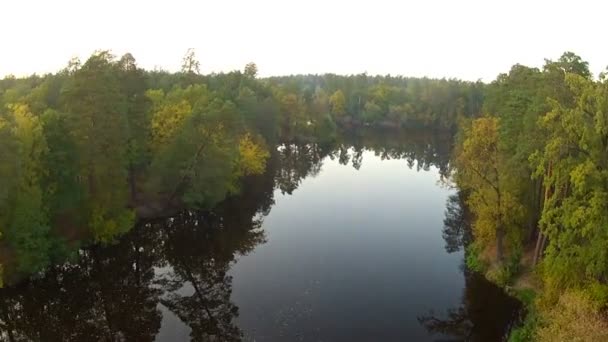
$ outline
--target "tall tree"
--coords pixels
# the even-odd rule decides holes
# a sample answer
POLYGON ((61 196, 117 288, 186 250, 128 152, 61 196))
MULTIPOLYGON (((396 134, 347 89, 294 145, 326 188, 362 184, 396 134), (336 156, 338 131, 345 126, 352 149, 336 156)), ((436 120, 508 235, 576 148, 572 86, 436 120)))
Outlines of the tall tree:
POLYGON ((182 73, 189 74, 200 74, 200 63, 197 58, 195 50, 193 48, 189 48, 186 53, 182 61, 182 73))
POLYGON ((255 63, 251 62, 246 65, 244 69, 244 75, 249 78, 254 79, 257 77, 258 71, 257 65, 255 63))
POLYGON ((499 142, 499 119, 494 117, 484 117, 473 121, 471 127, 467 129, 460 153, 457 160, 458 167, 457 180, 462 189, 470 191, 469 205, 476 218, 474 225, 474 234, 476 239, 487 243, 493 240, 496 251, 496 258, 499 263, 504 261, 505 239, 508 235, 511 248, 517 248, 519 236, 516 223, 521 215, 522 209, 510 189, 511 180, 505 169, 505 158, 499 142))
POLYGON ((605 247, 608 242, 606 231, 608 224, 608 128, 608 82, 603 78, 597 83, 579 74, 566 74, 566 83, 574 97, 571 105, 554 100, 551 101, 551 111, 542 119, 542 124, 550 134, 546 146, 537 160, 538 164, 537 173, 548 175, 544 180, 547 190, 547 198, 541 220, 541 226, 548 239, 545 263, 549 284, 560 288, 579 285, 595 280, 604 280, 608 275, 608 254, 605 247))
POLYGON ((127 147, 129 181, 131 196, 133 200, 136 195, 136 175, 142 172, 150 160, 149 142, 150 130, 150 120, 149 116, 150 106, 150 101, 146 94, 146 76, 144 70, 138 68, 135 58, 128 52, 118 61, 119 75, 119 80, 121 88, 121 93, 125 98, 125 111, 128 133, 128 149, 127 147))
POLYGON ((48 261, 48 253, 49 243, 48 234, 49 230, 48 209, 44 202, 44 195, 41 182, 45 172, 42 164, 44 156, 47 152, 47 146, 42 127, 38 118, 33 116, 26 105, 19 104, 9 106, 9 111, 11 115, 13 137, 17 143, 17 169, 15 175, 15 183, 10 195, 9 209, 4 214, 8 214, 7 237, 16 249, 19 268, 25 271, 35 271, 45 266, 48 261))
POLYGON ((94 54, 72 76, 64 94, 63 105, 69 116, 70 131, 77 146, 80 165, 80 180, 84 186, 87 199, 85 211, 89 214, 88 224, 96 240, 109 241, 116 235, 127 231, 133 223, 134 216, 131 210, 127 209, 128 197, 127 191, 129 138, 126 98, 121 89, 119 68, 112 55, 105 50, 94 54))

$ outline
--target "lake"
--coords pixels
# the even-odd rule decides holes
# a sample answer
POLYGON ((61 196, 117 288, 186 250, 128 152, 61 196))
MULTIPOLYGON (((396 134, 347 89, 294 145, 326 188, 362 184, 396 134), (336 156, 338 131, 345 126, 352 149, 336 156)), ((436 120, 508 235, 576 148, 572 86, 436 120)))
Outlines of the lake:
POLYGON ((448 185, 451 138, 438 133, 361 134, 330 144, 291 144, 277 146, 264 175, 245 179, 240 195, 229 198, 209 212, 185 211, 166 218, 142 222, 114 245, 83 248, 76 259, 50 268, 47 272, 0 290, 0 325, 7 340, 75 341, 86 340, 137 341, 471 341, 501 341, 518 315, 521 304, 464 267, 464 247, 470 236, 461 194, 448 185))

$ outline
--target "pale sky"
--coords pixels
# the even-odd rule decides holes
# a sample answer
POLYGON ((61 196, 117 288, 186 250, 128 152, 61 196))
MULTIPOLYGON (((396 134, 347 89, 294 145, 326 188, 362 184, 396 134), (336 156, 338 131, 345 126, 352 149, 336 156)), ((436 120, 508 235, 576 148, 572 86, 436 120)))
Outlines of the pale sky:
POLYGON ((71 57, 77 56, 84 60, 96 49, 111 49, 117 56, 130 51, 142 67, 149 69, 157 67, 172 71, 179 70, 182 56, 190 46, 196 49, 203 73, 242 69, 245 64, 253 60, 258 66, 261 76, 331 72, 341 74, 360 73, 459 78, 490 81, 516 63, 541 67, 545 58, 557 59, 563 51, 571 50, 590 62, 592 72, 596 74, 608 67, 608 56, 606 11, 608 7, 603 0, 562 1, 558 0, 411 0, 407 1, 371 0, 352 1, 312 0, 299 1, 281 0, 218 0, 214 1, 156 0, 0 0, 0 77, 9 74, 22 75, 57 71, 65 66, 71 57))

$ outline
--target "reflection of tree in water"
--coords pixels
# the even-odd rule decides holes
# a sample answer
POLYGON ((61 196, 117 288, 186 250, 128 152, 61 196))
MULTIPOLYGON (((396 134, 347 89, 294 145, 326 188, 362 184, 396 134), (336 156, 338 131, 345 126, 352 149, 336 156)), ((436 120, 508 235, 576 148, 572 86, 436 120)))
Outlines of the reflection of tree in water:
MULTIPOLYGON (((512 323, 516 320, 521 308, 521 303, 509 296, 500 288, 486 280, 483 276, 464 269, 465 286, 461 306, 447 310, 443 315, 428 314, 418 318, 419 322, 432 334, 441 335, 443 339, 437 340, 464 341, 498 341, 503 339, 508 332, 512 323)), ((469 222, 470 214, 465 203, 466 194, 460 191, 449 197, 447 201, 444 222, 443 236, 446 242, 446 251, 450 254, 464 249, 466 254, 466 248, 472 240, 472 234, 469 222)))
POLYGON ((171 218, 140 225, 119 240, 118 244, 103 247, 95 246, 82 250, 77 261, 50 268, 47 272, 15 286, 0 289, 0 340, 19 341, 153 341, 160 328, 162 314, 157 308, 161 302, 191 327, 193 340, 238 340, 241 334, 233 322, 238 312, 237 306, 230 302, 231 280, 226 274, 237 254, 246 254, 265 239, 260 229, 261 215, 268 212, 273 202, 273 180, 271 172, 270 176, 247 179, 241 195, 229 198, 212 211, 206 212, 185 211, 171 218), (189 286, 196 289, 194 296, 184 296, 178 289, 189 286), (172 269, 169 273, 159 278, 155 274, 155 268, 172 269))
POLYGON ((292 194, 295 189, 299 186, 303 179, 310 177, 314 177, 319 173, 322 166, 322 160, 328 155, 331 150, 325 149, 318 144, 311 143, 307 144, 292 144, 282 145, 278 147, 274 161, 278 164, 275 181, 278 188, 285 194, 292 194))
POLYGON ((457 193, 449 196, 447 201, 444 221, 443 236, 446 243, 445 247, 447 252, 450 253, 456 252, 464 249, 472 240, 472 233, 469 225, 470 215, 468 208, 464 202, 466 196, 460 189, 457 193))
POLYGON ((169 219, 161 221, 153 225, 164 232, 164 256, 173 269, 162 275, 158 282, 165 292, 161 303, 174 313, 187 325, 192 329, 191 335, 192 341, 239 341, 243 335, 233 321, 238 314, 238 307, 231 302, 232 278, 226 274, 237 256, 247 254, 260 244, 265 242, 264 232, 260 228, 262 222, 258 215, 268 213, 273 202, 272 193, 273 186, 272 177, 258 177, 255 182, 248 181, 244 184, 242 194, 237 198, 229 198, 209 213, 184 212, 169 219), (188 292, 185 287, 190 287, 188 292))
POLYGON ((446 315, 437 316, 432 314, 419 317, 420 323, 431 333, 447 337, 451 340, 464 341, 501 341, 508 333, 511 325, 517 318, 521 305, 517 300, 505 294, 503 290, 488 281, 480 275, 465 270, 465 291, 463 295, 463 302, 460 307, 448 310, 446 315))
POLYGON ((276 186, 285 194, 292 194, 306 177, 314 177, 320 172, 324 158, 328 157, 333 160, 337 159, 340 164, 345 165, 351 164, 355 169, 359 170, 363 163, 363 152, 372 151, 383 160, 398 159, 403 159, 411 169, 415 166, 417 170, 429 170, 431 166, 437 167, 442 177, 446 178, 449 173, 452 136, 448 134, 427 131, 410 133, 406 132, 367 130, 362 130, 356 134, 341 135, 330 145, 313 143, 299 144, 287 144, 279 146, 273 156, 270 164, 276 164, 276 186))
POLYGON ((452 143, 452 135, 445 133, 426 131, 403 131, 363 130, 357 134, 343 137, 352 147, 354 156, 359 158, 357 164, 353 163, 353 166, 358 169, 361 165, 361 154, 364 149, 374 151, 375 155, 379 157, 383 160, 398 159, 404 159, 410 168, 416 167, 417 170, 429 170, 431 166, 437 167, 444 178, 449 172, 452 143))
POLYGON ((0 330, 5 332, 5 338, 10 341, 153 341, 160 327, 161 316, 157 308, 160 291, 149 287, 154 277, 153 266, 160 264, 159 256, 152 251, 158 242, 158 234, 139 226, 119 244, 103 248, 95 247, 82 251, 78 262, 52 267, 41 277, 28 280, 15 287, 8 287, 0 290, 0 330))
POLYGON ((222 215, 202 216, 191 213, 184 213, 160 224, 166 235, 165 255, 173 270, 164 274, 161 281, 165 295, 161 302, 192 329, 191 336, 194 341, 237 341, 243 335, 233 322, 238 313, 238 309, 230 300, 232 288, 231 277, 227 275, 232 263, 238 254, 246 254, 264 241, 264 232, 258 229, 260 221, 251 221, 250 226, 230 226, 230 220, 222 215), (185 291, 184 286, 190 286, 192 291, 185 291))

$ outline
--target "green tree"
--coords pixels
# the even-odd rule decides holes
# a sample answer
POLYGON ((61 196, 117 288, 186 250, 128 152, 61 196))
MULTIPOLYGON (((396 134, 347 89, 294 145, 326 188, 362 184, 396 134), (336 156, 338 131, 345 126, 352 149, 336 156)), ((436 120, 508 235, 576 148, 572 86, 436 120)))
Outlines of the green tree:
POLYGON ((150 154, 149 137, 151 133, 150 120, 149 116, 151 103, 148 97, 146 97, 146 78, 144 70, 138 68, 135 58, 128 52, 118 61, 119 75, 119 80, 121 88, 121 93, 125 98, 125 111, 128 133, 128 145, 127 149, 129 182, 131 198, 134 199, 137 191, 136 186, 136 175, 141 173, 150 161, 150 154))
POLYGON ((193 48, 189 48, 183 58, 181 71, 185 74, 196 74, 196 75, 200 74, 200 63, 197 58, 196 55, 195 51, 193 48))
POLYGON ((246 65, 244 69, 244 75, 249 78, 254 79, 257 77, 258 71, 257 65, 255 63, 251 62, 246 65))
POLYGON ((551 111, 543 118, 541 123, 550 134, 545 147, 537 157, 537 173, 547 175, 544 179, 544 184, 547 189, 547 197, 540 223, 544 233, 548 238, 548 245, 544 261, 548 284, 555 287, 564 288, 581 285, 608 276, 608 256, 605 247, 608 242, 605 232, 608 226, 608 126, 608 82, 604 79, 597 83, 578 74, 566 74, 566 82, 570 90, 574 95, 574 104, 570 105, 551 100, 551 111))
POLYGON ((8 221, 6 230, 8 239, 17 252, 19 269, 25 271, 34 271, 46 266, 48 260, 49 234, 48 209, 45 205, 41 185, 45 171, 42 164, 44 156, 47 152, 47 146, 39 119, 33 116, 26 105, 16 104, 9 107, 10 116, 12 123, 12 135, 17 143, 17 169, 15 175, 14 185, 9 196, 9 206, 7 211, 8 221))
POLYGON ((65 91, 63 102, 70 126, 70 133, 75 141, 79 159, 79 179, 83 186, 87 200, 85 210, 88 214, 88 224, 96 240, 108 241, 118 234, 126 232, 133 224, 134 214, 127 208, 128 200, 128 190, 127 192, 129 138, 126 97, 121 90, 119 67, 110 53, 102 51, 94 54, 72 76, 65 91))
POLYGON ((152 177, 149 182, 149 189, 153 189, 160 197, 165 198, 170 202, 178 199, 190 206, 196 207, 207 208, 221 200, 228 193, 236 191, 235 176, 238 154, 238 141, 239 123, 238 112, 232 103, 216 100, 204 108, 200 108, 190 115, 155 159, 152 166, 152 177))

